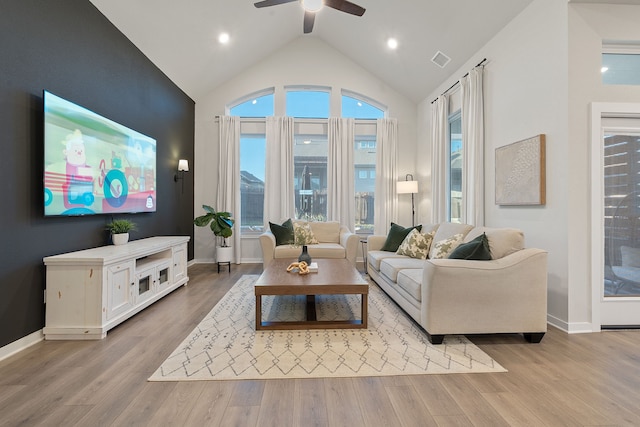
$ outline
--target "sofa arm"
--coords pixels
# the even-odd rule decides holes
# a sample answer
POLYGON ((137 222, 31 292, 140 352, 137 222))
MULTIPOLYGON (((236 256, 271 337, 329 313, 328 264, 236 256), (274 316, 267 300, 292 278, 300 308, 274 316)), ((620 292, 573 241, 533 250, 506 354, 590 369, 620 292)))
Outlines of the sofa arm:
POLYGON ((459 333, 542 332, 546 331, 547 296, 547 252, 540 249, 526 248, 499 259, 487 261, 444 259, 427 260, 423 269, 421 323, 430 334, 439 334, 459 333))
POLYGON ((355 266, 356 262, 359 237, 358 235, 353 233, 345 226, 341 226, 340 231, 340 245, 345 248, 345 258, 349 261, 355 266))
POLYGON ((367 251, 379 251, 383 246, 386 241, 387 236, 385 235, 371 235, 367 237, 367 251))
POLYGON ((262 251, 263 261, 263 268, 266 268, 269 263, 274 259, 274 255, 276 243, 275 237, 270 230, 263 232, 259 237, 259 239, 262 251))

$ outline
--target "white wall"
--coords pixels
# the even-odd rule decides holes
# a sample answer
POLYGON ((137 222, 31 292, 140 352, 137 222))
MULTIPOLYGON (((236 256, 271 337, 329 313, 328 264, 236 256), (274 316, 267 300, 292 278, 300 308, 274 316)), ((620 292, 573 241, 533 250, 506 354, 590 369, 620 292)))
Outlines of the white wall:
MULTIPOLYGON (((431 101, 483 59, 487 58, 484 77, 485 115, 485 221, 488 226, 521 228, 524 232, 527 246, 543 248, 548 251, 548 312, 550 321, 565 328, 568 320, 569 276, 568 225, 570 221, 568 198, 569 191, 568 146, 568 122, 567 3, 556 0, 534 0, 531 5, 520 14, 445 82, 417 107, 420 120, 426 120, 426 124, 419 124, 419 151, 430 152, 430 121, 431 101), (496 148, 537 135, 546 133, 546 205, 531 207, 507 207, 495 205, 494 162, 496 148)), ((420 212, 420 221, 429 222, 430 206, 423 202, 420 212)), ((430 166, 424 163, 419 170, 420 176, 428 177, 430 166)))
POLYGON ((594 102, 640 102, 640 86, 603 85, 600 71, 602 44, 603 40, 631 40, 640 41, 640 6, 626 5, 571 4, 569 8, 569 122, 570 182, 569 205, 573 214, 569 226, 569 271, 570 275, 569 316, 570 325, 577 329, 591 322, 591 277, 589 273, 591 240, 590 239, 590 172, 588 163, 590 158, 590 142, 589 103, 594 102))
MULTIPOLYGON (((276 104, 284 98, 283 86, 288 85, 315 85, 333 88, 333 94, 339 97, 341 89, 346 89, 369 97, 389 107, 389 117, 398 119, 399 151, 398 177, 404 177, 406 173, 414 173, 416 166, 416 105, 354 62, 316 37, 303 35, 285 47, 196 101, 195 154, 195 212, 200 212, 203 203, 214 204, 217 180, 217 126, 214 117, 225 113, 225 105, 248 94, 271 87, 275 88, 276 104)), ((213 260, 214 244, 211 230, 195 227, 195 260, 213 260)), ((243 239, 242 259, 246 261, 262 261, 257 239, 243 239)), ((410 198, 400 198, 401 214, 398 222, 410 224, 411 218, 410 198)), ((332 116, 339 116, 339 106, 332 104, 332 116)), ((284 111, 276 111, 276 115, 283 115, 284 111)))

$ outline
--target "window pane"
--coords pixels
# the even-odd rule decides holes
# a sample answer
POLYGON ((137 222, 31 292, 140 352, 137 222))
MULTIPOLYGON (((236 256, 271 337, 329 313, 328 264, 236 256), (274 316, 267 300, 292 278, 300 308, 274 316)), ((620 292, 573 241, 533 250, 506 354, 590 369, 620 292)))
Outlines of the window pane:
POLYGON ((366 102, 349 96, 343 95, 342 98, 342 117, 345 118, 370 119, 384 118, 384 111, 366 102))
POLYGON ((254 98, 230 108, 230 113, 232 116, 247 117, 262 117, 273 116, 274 112, 274 98, 273 94, 268 94, 255 98, 254 98))
POLYGON ((240 165, 241 195, 241 213, 240 228, 242 234, 255 233, 262 232, 264 227, 263 211, 264 207, 264 188, 265 170, 266 140, 265 135, 242 134, 240 140, 240 165))
POLYGON ((604 256, 605 262, 604 297, 635 297, 640 296, 640 243, 640 134, 622 131, 623 132, 604 134, 604 167, 603 172, 604 194, 604 256))
POLYGON ((602 56, 602 75, 603 83, 613 85, 640 85, 640 54, 616 54, 604 53, 602 56))
POLYGON ((290 90, 286 92, 286 115, 290 117, 303 118, 328 118, 330 109, 330 93, 322 91, 298 91, 290 90))
POLYGON ((356 210, 355 227, 355 232, 361 234, 373 234, 374 213, 376 162, 375 136, 363 136, 356 136, 354 157, 355 175, 355 206, 356 210))
POLYGON ((462 196, 462 142, 461 115, 458 113, 449 119, 449 175, 449 220, 452 222, 460 222, 461 218, 462 196))
POLYGON ((294 158, 294 181, 296 218, 312 221, 325 221, 327 216, 327 165, 328 147, 326 135, 295 135, 294 158))

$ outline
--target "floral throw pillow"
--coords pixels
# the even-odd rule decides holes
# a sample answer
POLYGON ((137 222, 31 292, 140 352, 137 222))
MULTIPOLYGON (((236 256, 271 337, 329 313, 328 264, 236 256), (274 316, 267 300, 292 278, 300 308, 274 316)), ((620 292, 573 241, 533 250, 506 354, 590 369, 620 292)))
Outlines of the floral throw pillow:
POLYGON ((433 231, 429 233, 422 233, 416 229, 413 229, 402 242, 395 254, 408 256, 412 258, 422 259, 426 259, 429 253, 430 248, 435 232, 433 231))
POLYGON ((463 239, 463 234, 457 234, 447 239, 441 240, 433 243, 433 250, 431 256, 432 259, 439 259, 448 258, 451 253, 460 245, 463 239))
POLYGON ((294 225, 294 230, 295 244, 299 245, 318 244, 319 242, 314 235, 309 223, 299 223, 295 222, 294 225))

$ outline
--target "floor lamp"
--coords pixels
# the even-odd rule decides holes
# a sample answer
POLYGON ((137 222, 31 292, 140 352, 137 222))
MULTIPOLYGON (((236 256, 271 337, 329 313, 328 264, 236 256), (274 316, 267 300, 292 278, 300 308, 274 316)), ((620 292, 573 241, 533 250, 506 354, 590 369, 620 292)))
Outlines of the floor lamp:
POLYGON ((412 226, 415 226, 415 213, 414 194, 418 193, 418 181, 414 180, 413 175, 411 174, 407 174, 404 181, 397 181, 397 194, 411 194, 412 208, 412 226))

